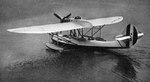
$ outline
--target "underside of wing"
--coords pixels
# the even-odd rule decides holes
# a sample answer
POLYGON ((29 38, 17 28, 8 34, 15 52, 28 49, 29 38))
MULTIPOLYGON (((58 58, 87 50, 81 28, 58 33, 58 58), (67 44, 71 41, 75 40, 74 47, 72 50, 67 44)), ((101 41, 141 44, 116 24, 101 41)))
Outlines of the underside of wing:
POLYGON ((82 21, 78 22, 72 22, 64 23, 52 24, 46 25, 34 26, 26 27, 11 29, 6 30, 10 32, 21 33, 26 33, 39 34, 48 33, 52 33, 61 31, 65 31, 70 30, 84 28, 91 28, 92 27, 90 23, 82 21))
POLYGON ((120 22, 124 19, 123 18, 122 16, 117 16, 113 17, 101 18, 88 20, 85 21, 89 22, 94 26, 99 26, 112 24, 120 22))

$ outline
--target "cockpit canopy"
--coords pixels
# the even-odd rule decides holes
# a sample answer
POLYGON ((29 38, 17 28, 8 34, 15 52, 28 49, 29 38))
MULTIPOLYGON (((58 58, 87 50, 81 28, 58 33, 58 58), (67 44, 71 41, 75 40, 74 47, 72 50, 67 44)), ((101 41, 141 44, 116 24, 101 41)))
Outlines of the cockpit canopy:
POLYGON ((62 23, 66 22, 70 22, 70 19, 68 18, 63 18, 62 22, 61 20, 62 23))

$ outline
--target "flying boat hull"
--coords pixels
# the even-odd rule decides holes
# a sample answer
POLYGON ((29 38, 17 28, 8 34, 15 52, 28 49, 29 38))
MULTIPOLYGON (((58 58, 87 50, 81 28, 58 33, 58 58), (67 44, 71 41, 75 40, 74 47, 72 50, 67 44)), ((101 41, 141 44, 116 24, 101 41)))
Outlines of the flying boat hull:
MULTIPOLYGON (((109 41, 103 40, 105 39, 98 39, 95 37, 94 36, 92 40, 88 39, 89 37, 87 38, 83 37, 79 38, 79 37, 77 38, 70 35, 66 36, 60 34, 58 35, 53 35, 52 39, 51 37, 52 43, 46 44, 49 48, 56 50, 72 49, 73 47, 73 49, 80 48, 86 48, 84 47, 91 48, 108 48, 106 49, 110 48, 108 49, 112 48, 110 49, 118 48, 120 49, 129 48, 134 45, 137 41, 139 39, 145 34, 142 33, 137 31, 137 30, 134 26, 130 25, 128 25, 121 35, 116 36, 115 40, 109 41), (50 44, 52 45, 53 43, 53 46, 49 46, 50 44)), ((98 38, 100 38, 99 36, 98 38)))

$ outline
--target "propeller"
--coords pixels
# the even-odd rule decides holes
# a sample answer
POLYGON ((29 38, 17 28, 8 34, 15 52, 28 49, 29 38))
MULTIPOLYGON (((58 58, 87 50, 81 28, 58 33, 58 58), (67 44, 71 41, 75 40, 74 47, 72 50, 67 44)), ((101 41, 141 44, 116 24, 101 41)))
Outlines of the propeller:
POLYGON ((70 19, 71 13, 64 17, 63 18, 58 15, 59 14, 54 13, 54 16, 58 18, 59 20, 60 18, 60 23, 67 22, 71 21, 70 20, 69 17, 70 19))
POLYGON ((63 19, 58 15, 59 14, 54 13, 54 16, 61 20, 63 19))
POLYGON ((66 16, 63 18, 69 18, 71 15, 71 13, 66 16))

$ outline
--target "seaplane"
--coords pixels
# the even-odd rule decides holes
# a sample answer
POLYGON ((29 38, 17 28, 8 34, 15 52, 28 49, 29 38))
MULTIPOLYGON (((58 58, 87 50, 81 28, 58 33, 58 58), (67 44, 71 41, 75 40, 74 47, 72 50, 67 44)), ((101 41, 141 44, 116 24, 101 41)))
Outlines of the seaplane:
POLYGON ((63 51, 78 48, 83 48, 83 49, 87 47, 92 48, 117 49, 122 49, 129 48, 137 43, 137 40, 141 38, 144 34, 136 29, 132 24, 128 24, 121 34, 116 36, 115 36, 114 40, 105 40, 105 39, 101 37, 101 29, 107 25, 118 23, 122 21, 123 19, 123 17, 121 16, 117 16, 102 18, 91 19, 89 20, 83 19, 79 16, 73 17, 71 19, 71 13, 64 17, 59 16, 58 14, 54 13, 54 17, 55 15, 60 21, 60 23, 51 24, 35 26, 23 27, 17 28, 7 29, 7 31, 17 33, 36 34, 49 34, 50 38, 50 41, 45 45, 50 49, 56 50, 59 51, 63 51))

